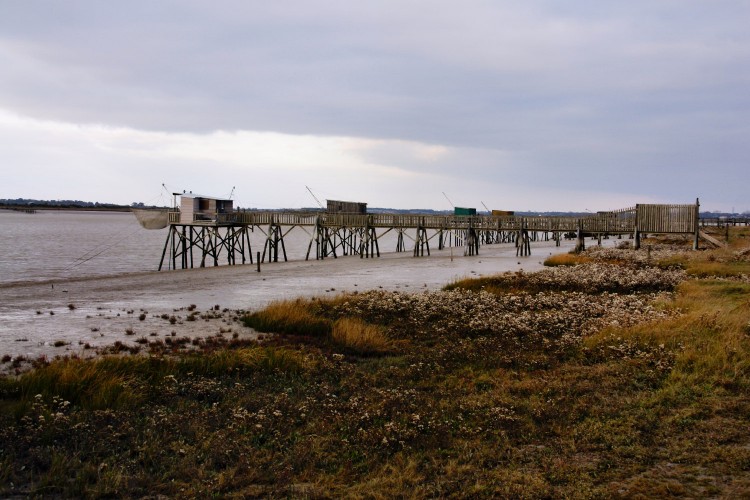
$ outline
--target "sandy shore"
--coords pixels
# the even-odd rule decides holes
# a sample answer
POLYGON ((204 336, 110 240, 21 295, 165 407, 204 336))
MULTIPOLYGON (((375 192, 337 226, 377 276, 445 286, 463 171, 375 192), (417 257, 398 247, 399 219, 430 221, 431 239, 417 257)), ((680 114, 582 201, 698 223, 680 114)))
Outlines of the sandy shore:
POLYGON ((259 309, 272 300, 317 296, 381 288, 413 292, 438 289, 452 280, 518 270, 533 271, 542 267, 542 261, 551 254, 568 251, 574 243, 564 242, 562 247, 555 247, 553 242, 534 242, 531 257, 517 258, 512 244, 482 246, 479 256, 463 257, 461 248, 433 251, 430 257, 413 258, 410 252, 383 254, 380 258, 361 259, 357 256, 331 258, 321 261, 297 261, 263 264, 259 274, 255 265, 214 267, 210 268, 130 274, 101 278, 77 279, 44 283, 0 286, 0 355, 35 357, 84 352, 86 344, 93 348, 112 344, 116 341, 132 343, 141 338, 173 336, 204 337, 221 333, 230 336, 236 334, 243 338, 256 334, 236 320, 241 311, 259 309), (211 318, 186 321, 191 304, 199 314, 211 311, 211 318))

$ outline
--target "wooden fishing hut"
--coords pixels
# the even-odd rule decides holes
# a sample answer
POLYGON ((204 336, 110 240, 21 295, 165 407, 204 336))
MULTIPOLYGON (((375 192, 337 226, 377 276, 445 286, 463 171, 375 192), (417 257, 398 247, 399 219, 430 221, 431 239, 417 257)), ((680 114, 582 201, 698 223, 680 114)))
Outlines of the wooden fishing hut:
POLYGON ((191 193, 182 193, 180 196, 180 218, 179 222, 183 224, 190 224, 201 221, 212 222, 222 222, 222 219, 228 219, 227 215, 234 213, 233 204, 233 200, 200 195, 191 193))
POLYGON ((356 214, 363 215, 367 214, 367 203, 335 200, 326 200, 327 204, 326 212, 329 214, 337 214, 341 213, 348 214, 356 214))
POLYGON ((456 207, 454 207, 454 215, 457 216, 475 216, 477 215, 476 208, 456 207))
POLYGON ((169 212, 169 232, 166 239, 159 268, 161 270, 168 255, 167 263, 176 270, 179 264, 183 269, 197 266, 205 267, 207 262, 219 265, 220 256, 224 256, 228 264, 252 262, 252 256, 249 236, 252 226, 238 220, 231 199, 201 195, 190 192, 174 193, 175 199, 175 209, 169 212), (195 254, 200 259, 198 263, 195 262, 195 254), (176 200, 179 195, 179 205, 176 200))

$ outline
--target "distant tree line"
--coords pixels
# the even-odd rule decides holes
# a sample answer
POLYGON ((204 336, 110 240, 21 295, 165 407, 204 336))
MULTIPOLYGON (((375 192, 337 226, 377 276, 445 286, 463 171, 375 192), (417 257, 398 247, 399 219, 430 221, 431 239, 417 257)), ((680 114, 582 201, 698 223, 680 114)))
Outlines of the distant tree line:
POLYGON ((134 202, 130 205, 124 205, 109 203, 92 202, 79 200, 44 200, 20 198, 14 199, 0 199, 0 207, 9 208, 23 208, 74 209, 117 210, 127 210, 130 208, 156 208, 151 205, 148 206, 141 202, 134 202))

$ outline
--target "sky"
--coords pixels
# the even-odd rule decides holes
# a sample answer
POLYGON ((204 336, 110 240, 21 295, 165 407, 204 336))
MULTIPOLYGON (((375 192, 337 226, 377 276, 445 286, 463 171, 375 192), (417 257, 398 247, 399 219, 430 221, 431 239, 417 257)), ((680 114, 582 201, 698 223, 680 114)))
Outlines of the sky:
POLYGON ((232 196, 236 206, 260 208, 301 208, 329 199, 365 202, 371 207, 448 209, 455 206, 526 211, 594 211, 624 208, 643 203, 699 203, 707 211, 750 211, 750 29, 750 2, 743 0, 515 1, 491 0, 376 1, 130 0, 123 2, 68 0, 0 0, 0 198, 72 199, 118 203, 170 204, 168 193, 186 191, 220 197, 232 196))

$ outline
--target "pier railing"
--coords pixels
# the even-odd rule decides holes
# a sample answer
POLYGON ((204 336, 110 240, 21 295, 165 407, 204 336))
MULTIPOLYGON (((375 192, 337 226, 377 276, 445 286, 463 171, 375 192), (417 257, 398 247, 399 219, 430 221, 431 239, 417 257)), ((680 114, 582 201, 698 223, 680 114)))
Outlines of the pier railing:
MULTIPOLYGON (((221 213, 207 218, 205 214, 194 214, 192 224, 201 225, 238 225, 261 226, 271 225, 294 226, 319 226, 333 228, 416 228, 440 230, 458 230, 473 229, 481 231, 516 231, 524 229, 531 231, 567 232, 579 230, 594 233, 627 233, 635 230, 635 208, 580 217, 564 216, 502 216, 482 215, 474 216, 391 214, 330 214, 319 212, 286 212, 264 211, 221 213)), ((181 224, 180 211, 171 211, 169 215, 169 224, 181 224)), ((692 218, 680 221, 679 229, 692 224, 692 218)), ((649 217, 656 217, 647 211, 649 217)), ((658 232, 650 228, 648 232, 658 232)))

